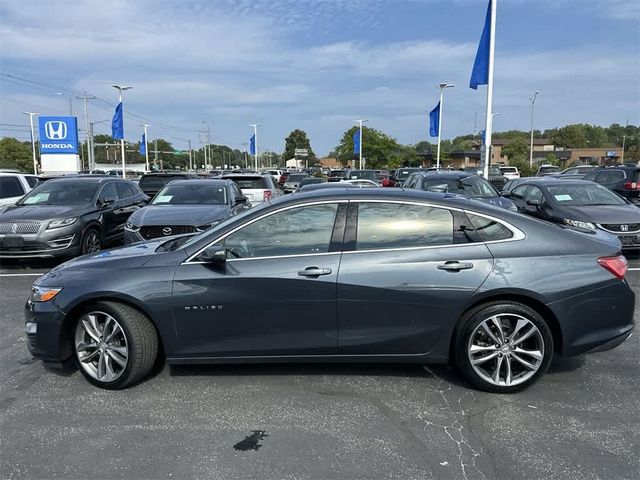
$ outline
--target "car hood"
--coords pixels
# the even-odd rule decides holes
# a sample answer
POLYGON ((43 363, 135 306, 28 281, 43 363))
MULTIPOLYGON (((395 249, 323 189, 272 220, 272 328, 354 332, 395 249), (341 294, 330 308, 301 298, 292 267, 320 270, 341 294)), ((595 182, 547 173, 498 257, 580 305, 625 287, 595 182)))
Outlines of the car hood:
POLYGON ((515 204, 510 200, 504 197, 493 197, 489 198, 480 198, 474 199, 487 204, 506 209, 515 211, 515 204))
POLYGON ((81 276, 85 273, 94 272, 97 270, 134 269, 141 267, 156 255, 156 249, 163 243, 170 239, 165 238, 161 238, 148 241, 101 251, 97 253, 89 254, 78 257, 61 264, 55 267, 37 280, 36 284, 47 283, 51 284, 63 277, 71 277, 76 278, 81 276))
POLYGON ((626 205, 598 205, 574 207, 568 206, 564 206, 556 212, 563 214, 566 218, 600 224, 625 224, 640 223, 640 209, 633 205, 624 204, 626 205))
POLYGON ((58 206, 54 205, 43 205, 39 206, 21 205, 16 205, 7 207, 0 215, 0 221, 50 220, 54 218, 63 218, 77 216, 86 212, 87 207, 82 205, 62 205, 58 206))
POLYGON ((162 225, 190 225, 197 226, 202 225, 228 217, 231 211, 227 205, 166 205, 164 206, 149 206, 139 209, 130 216, 128 221, 137 226, 162 225))

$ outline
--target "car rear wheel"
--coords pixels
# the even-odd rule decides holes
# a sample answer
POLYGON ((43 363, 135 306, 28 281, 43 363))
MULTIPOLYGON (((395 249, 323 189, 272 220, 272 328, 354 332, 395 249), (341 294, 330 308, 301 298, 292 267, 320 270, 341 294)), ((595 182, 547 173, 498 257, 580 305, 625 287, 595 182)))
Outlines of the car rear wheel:
POLYGON ((158 338, 155 328, 147 317, 139 311, 127 305, 114 302, 98 302, 85 309, 76 324, 73 341, 74 352, 81 372, 88 381, 99 387, 109 389, 121 389, 143 378, 151 371, 158 354, 158 338))
POLYGON ((81 243, 81 252, 84 256, 84 254, 94 253, 100 251, 102 247, 102 240, 101 235, 99 230, 95 228, 89 228, 84 232, 81 243))
POLYGON ((528 306, 515 302, 496 302, 479 307, 467 313, 462 319, 456 330, 455 345, 455 354, 456 364, 466 378, 481 389, 496 393, 509 393, 521 390, 534 382, 548 369, 553 353, 553 339, 549 328, 542 316, 528 306))

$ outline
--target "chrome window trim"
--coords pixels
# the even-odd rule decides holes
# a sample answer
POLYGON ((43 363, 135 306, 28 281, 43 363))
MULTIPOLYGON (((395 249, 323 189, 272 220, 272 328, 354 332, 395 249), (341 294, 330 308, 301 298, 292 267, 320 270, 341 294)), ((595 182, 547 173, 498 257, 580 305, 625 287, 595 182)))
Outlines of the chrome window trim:
MULTIPOLYGON (((325 204, 335 204, 348 203, 349 199, 342 199, 338 200, 324 200, 286 206, 282 208, 269 212, 239 226, 212 241, 199 250, 179 265, 192 264, 201 264, 206 262, 191 261, 196 257, 202 253, 206 249, 216 243, 224 239, 230 235, 262 219, 281 212, 295 208, 325 204)), ((274 256, 262 257, 252 257, 244 259, 229 259, 229 261, 262 259, 271 258, 285 258, 301 256, 318 255, 324 255, 330 253, 341 253, 339 252, 322 252, 318 253, 301 254, 274 256)))
POLYGON ((262 257, 254 257, 239 259, 232 259, 226 260, 230 262, 253 260, 276 259, 339 254, 368 253, 395 251, 462 247, 482 244, 487 245, 522 240, 527 237, 520 229, 498 218, 486 214, 457 207, 428 203, 417 201, 366 199, 341 199, 337 200, 326 200, 288 206, 268 213, 238 227, 212 241, 192 255, 179 265, 200 264, 207 263, 192 260, 207 248, 248 225, 274 214, 294 208, 321 204, 344 203, 352 202, 357 203, 389 203, 414 205, 445 209, 483 217, 499 223, 512 232, 514 237, 500 240, 473 242, 462 244, 454 244, 406 247, 398 247, 370 250, 361 250, 285 255, 262 257))

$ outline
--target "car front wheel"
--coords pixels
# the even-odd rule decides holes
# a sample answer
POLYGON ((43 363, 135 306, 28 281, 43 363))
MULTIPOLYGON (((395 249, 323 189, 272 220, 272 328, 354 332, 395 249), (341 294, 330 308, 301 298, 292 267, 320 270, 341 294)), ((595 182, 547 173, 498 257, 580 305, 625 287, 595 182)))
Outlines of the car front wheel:
POLYGON ((101 250, 102 246, 102 240, 101 236, 100 231, 95 228, 90 228, 85 231, 82 237, 81 244, 81 254, 83 255, 91 253, 95 253, 101 250))
POLYGON ((548 369, 553 353, 553 340, 550 329, 545 321, 536 311, 525 305, 515 302, 497 302, 482 306, 471 311, 462 319, 456 331, 455 344, 455 354, 456 364, 466 378, 481 389, 496 393, 509 393, 521 390, 534 382, 548 369))
POLYGON ((109 389, 121 389, 143 378, 151 371, 158 354, 158 338, 155 328, 149 319, 139 311, 127 305, 114 302, 98 302, 85 309, 76 324, 73 341, 74 352, 81 372, 88 381, 99 387, 109 389))

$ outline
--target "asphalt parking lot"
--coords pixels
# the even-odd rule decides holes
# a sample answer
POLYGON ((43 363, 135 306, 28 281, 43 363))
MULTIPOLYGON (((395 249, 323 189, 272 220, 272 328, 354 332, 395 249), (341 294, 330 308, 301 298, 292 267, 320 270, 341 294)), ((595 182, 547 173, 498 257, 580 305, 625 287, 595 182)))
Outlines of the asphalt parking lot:
MULTIPOLYGON (((427 367, 400 365, 327 365, 166 367, 144 383, 123 391, 103 391, 90 386, 78 373, 54 373, 31 359, 24 341, 22 308, 32 282, 52 264, 4 263, 0 269, 0 438, 1 478, 125 479, 194 478, 221 479, 568 479, 640 479, 640 334, 611 351, 570 359, 556 359, 549 371, 534 387, 515 395, 493 395, 474 390, 446 366, 427 367)), ((628 281, 640 295, 640 256, 631 259, 628 281)), ((635 322, 640 322, 640 307, 636 307, 635 322)))

